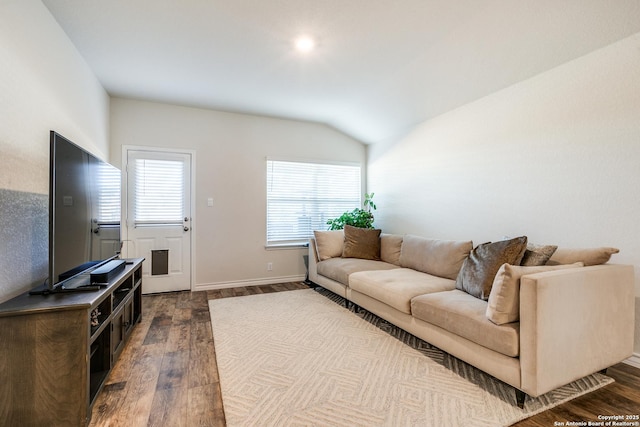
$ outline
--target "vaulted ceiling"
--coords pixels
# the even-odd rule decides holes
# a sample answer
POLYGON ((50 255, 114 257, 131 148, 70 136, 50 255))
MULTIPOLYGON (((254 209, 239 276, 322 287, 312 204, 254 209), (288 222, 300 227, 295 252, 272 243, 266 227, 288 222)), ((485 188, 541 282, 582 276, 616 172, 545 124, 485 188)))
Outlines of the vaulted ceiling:
POLYGON ((330 125, 365 143, 373 143, 399 135, 411 126, 557 66, 640 31, 640 0, 211 0, 42 0, 88 63, 110 95, 230 111, 315 121, 330 125), (294 49, 293 40, 303 33, 316 39, 316 49, 304 55, 294 49))

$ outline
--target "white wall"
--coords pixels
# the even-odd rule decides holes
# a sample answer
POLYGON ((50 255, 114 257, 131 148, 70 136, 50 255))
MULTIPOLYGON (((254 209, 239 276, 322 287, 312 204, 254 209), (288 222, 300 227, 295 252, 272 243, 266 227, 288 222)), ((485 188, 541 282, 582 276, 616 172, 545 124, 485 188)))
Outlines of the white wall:
POLYGON ((0 302, 46 279, 48 258, 47 250, 49 159, 49 130, 55 130, 101 157, 107 158, 109 143, 108 129, 109 115, 109 98, 91 70, 46 8, 39 0, 0 0, 0 194, 0 302))
MULTIPOLYGON (((571 247, 615 246, 621 250, 610 262, 636 265, 636 295, 640 296, 640 127, 640 34, 631 37, 450 112, 420 124, 403 137, 384 145, 369 147, 368 190, 376 193, 378 225, 388 232, 409 233, 438 238, 471 239, 477 244, 508 236, 527 235, 530 242, 571 247)), ((640 352, 640 311, 636 315, 636 352, 640 352)))
POLYGON ((360 162, 364 170, 365 158, 364 145, 324 125, 305 122, 223 112, 117 98, 111 100, 111 160, 119 165, 122 145, 152 146, 166 148, 182 148, 196 151, 195 237, 196 241, 195 274, 196 289, 263 283, 274 283, 304 276, 305 270, 302 255, 307 253, 307 249, 266 250, 266 157, 278 157, 360 162), (209 196, 214 199, 214 207, 206 207, 209 196), (273 272, 266 271, 267 262, 273 262, 273 272))

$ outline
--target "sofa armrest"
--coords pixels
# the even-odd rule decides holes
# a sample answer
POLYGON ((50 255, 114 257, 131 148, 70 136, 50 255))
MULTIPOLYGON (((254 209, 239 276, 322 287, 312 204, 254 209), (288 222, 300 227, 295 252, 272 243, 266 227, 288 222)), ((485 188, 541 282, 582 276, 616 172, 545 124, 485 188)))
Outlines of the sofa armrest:
POLYGON ((634 268, 630 265, 601 265, 533 274, 521 277, 520 304, 520 335, 521 389, 531 396, 538 396, 563 385, 606 368, 627 358, 633 354, 635 309, 634 268))
POLYGON ((317 264, 319 261, 316 246, 315 238, 310 238, 309 242, 308 273, 309 278, 312 282, 317 283, 317 264))

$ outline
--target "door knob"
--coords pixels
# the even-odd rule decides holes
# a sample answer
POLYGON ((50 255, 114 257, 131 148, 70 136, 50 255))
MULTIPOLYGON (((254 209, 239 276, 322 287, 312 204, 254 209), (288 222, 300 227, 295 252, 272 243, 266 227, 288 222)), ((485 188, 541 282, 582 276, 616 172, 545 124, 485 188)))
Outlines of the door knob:
POLYGON ((188 231, 189 231, 189 227, 185 226, 183 229, 185 232, 188 231))

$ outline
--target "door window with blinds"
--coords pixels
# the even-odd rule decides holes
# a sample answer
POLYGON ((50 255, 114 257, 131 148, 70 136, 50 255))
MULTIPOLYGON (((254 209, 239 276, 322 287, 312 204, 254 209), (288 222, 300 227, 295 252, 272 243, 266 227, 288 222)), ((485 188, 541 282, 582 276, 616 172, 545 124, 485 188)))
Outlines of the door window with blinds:
POLYGON ((315 230, 327 230, 327 219, 338 217, 343 213, 361 206, 361 169, 359 165, 349 164, 337 164, 289 161, 267 159, 267 246, 290 245, 306 243, 315 230))
POLYGON ((161 158, 155 158, 147 152, 140 156, 131 156, 128 166, 128 171, 130 184, 129 198, 130 198, 128 218, 128 224, 135 227, 142 226, 173 225, 182 226, 185 217, 184 206, 184 196, 186 183, 184 177, 185 160, 181 158, 171 159, 165 155, 161 158))

